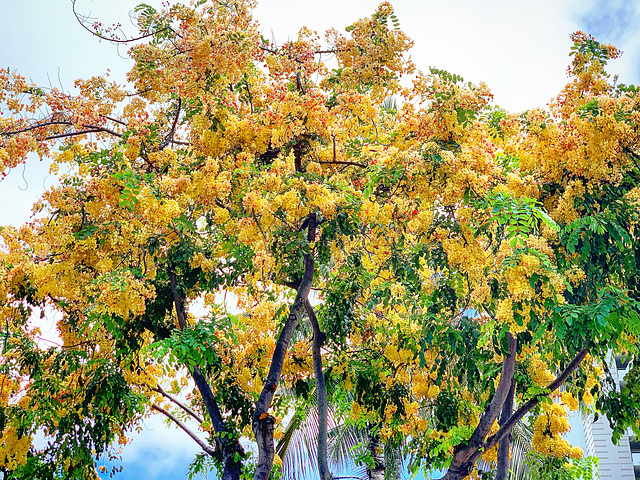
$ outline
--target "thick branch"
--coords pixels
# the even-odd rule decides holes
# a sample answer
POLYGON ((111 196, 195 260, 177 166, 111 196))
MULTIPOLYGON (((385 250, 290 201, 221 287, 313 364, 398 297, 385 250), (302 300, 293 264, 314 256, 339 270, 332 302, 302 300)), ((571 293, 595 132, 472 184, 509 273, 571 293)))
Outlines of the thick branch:
MULTIPOLYGON (((115 136, 122 137, 122 134, 108 128, 100 126, 87 124, 83 124, 82 127, 88 129, 86 130, 68 132, 61 134, 52 135, 45 137, 45 140, 60 138, 89 133, 96 133, 101 132, 110 134, 115 136)), ((1 132, 3 136, 8 136, 26 132, 40 128, 43 128, 48 126, 61 125, 70 126, 75 125, 69 121, 48 121, 45 122, 34 124, 15 131, 1 132)))
POLYGON ((192 417, 199 423, 202 424, 205 420, 193 410, 189 407, 184 404, 174 396, 165 391, 162 387, 159 386, 151 390, 159 393, 182 409, 192 417))
POLYGON ((122 135, 112 130, 100 127, 94 129, 77 131, 61 134, 52 135, 45 137, 45 140, 49 140, 69 137, 92 133, 107 133, 118 137, 122 137, 122 135))
POLYGON ((498 417, 507 398, 515 373, 517 350, 517 339, 509 332, 507 336, 509 351, 508 355, 504 358, 502 370, 499 382, 492 400, 481 417, 477 426, 467 444, 461 448, 455 453, 449 468, 442 480, 457 480, 466 477, 470 472, 477 459, 480 455, 480 451, 484 445, 484 441, 495 421, 498 417))
POLYGON ((535 406, 539 403, 541 398, 545 397, 560 387, 578 367, 588 353, 587 348, 578 353, 561 374, 552 382, 546 388, 546 393, 541 393, 534 396, 515 412, 501 427, 496 433, 487 439, 486 445, 486 449, 491 448, 509 433, 514 426, 519 421, 535 406))
MULTIPOLYGON (((483 452, 492 448, 508 435, 515 424, 519 421, 535 406, 539 403, 541 398, 545 397, 560 387, 578 367, 589 351, 585 349, 576 355, 561 374, 552 382, 547 386, 544 393, 537 394, 524 404, 502 425, 498 431, 484 442, 475 445, 475 451, 470 452, 465 461, 461 463, 460 458, 456 459, 459 453, 468 449, 471 447, 471 440, 468 446, 460 450, 454 457, 452 464, 447 473, 441 480, 458 480, 464 478, 471 470, 483 452), (452 470, 456 461, 456 469, 452 470)), ((496 394, 500 388, 499 384, 496 394)))
MULTIPOLYGON (((507 480, 509 463, 509 454, 511 439, 511 435, 506 435, 499 443, 497 458, 496 475, 494 480, 507 480)), ((505 424, 512 414, 516 383, 514 379, 511 384, 507 398, 503 406, 499 422, 501 426, 505 424)))
POLYGON ((167 417, 190 436, 204 451, 210 455, 215 455, 215 450, 200 438, 188 427, 170 412, 155 404, 151 406, 155 410, 163 414, 167 417))
POLYGON ((322 364, 321 349, 326 337, 325 333, 321 331, 313 308, 308 298, 305 302, 305 308, 313 329, 313 337, 312 352, 314 371, 316 382, 317 408, 318 410, 318 435, 317 439, 318 449, 318 467, 321 480, 331 480, 332 476, 328 467, 327 453, 328 449, 327 444, 327 433, 328 409, 327 394, 322 364))
POLYGON ((25 132, 44 127, 48 126, 59 125, 71 126, 74 124, 70 121, 58 120, 50 120, 52 121, 47 121, 33 124, 23 128, 17 130, 2 132, 2 134, 7 136, 25 132))
MULTIPOLYGON (((201 394, 216 433, 226 432, 226 426, 216 400, 208 383, 198 367, 194 367, 191 372, 192 376, 197 387, 201 394)), ((178 292, 177 279, 175 272, 169 269, 169 276, 175 309, 180 330, 186 329, 186 320, 184 300, 178 292)))
MULTIPOLYGON (((304 311, 313 280, 315 262, 312 254, 303 254, 305 270, 298 288, 297 294, 284 326, 279 335, 272 358, 268 375, 254 411, 252 426, 258 446, 259 456, 253 480, 268 480, 272 468, 275 451, 273 439, 273 425, 274 419, 268 412, 271 405, 281 377, 285 357, 292 335, 300 320, 304 311)), ((315 214, 311 214, 309 218, 307 238, 310 242, 315 240, 317 221, 315 214)))
MULTIPOLYGON (((238 441, 226 435, 227 431, 225 423, 214 395, 205 377, 198 367, 194 367, 191 372, 194 381, 200 393, 212 423, 214 431, 218 434, 217 438, 222 451, 224 464, 222 475, 222 480, 239 480, 242 469, 241 459, 244 455, 244 451, 238 441)), ((184 330, 186 326, 185 298, 178 292, 177 277, 174 271, 170 267, 168 274, 170 281, 174 305, 180 330, 184 330)))
POLYGON ((175 114, 171 128, 167 135, 165 136, 164 140, 160 146, 160 150, 164 149, 169 143, 173 142, 173 137, 174 137, 181 110, 182 104, 182 100, 179 96, 175 114))

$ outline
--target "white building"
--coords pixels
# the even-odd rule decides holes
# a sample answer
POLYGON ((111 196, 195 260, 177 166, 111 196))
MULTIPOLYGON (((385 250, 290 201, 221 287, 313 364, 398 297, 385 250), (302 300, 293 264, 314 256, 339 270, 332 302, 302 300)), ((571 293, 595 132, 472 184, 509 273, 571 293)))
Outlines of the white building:
MULTIPOLYGON (((611 440, 612 432, 606 416, 602 415, 594 423, 592 415, 582 418, 578 412, 571 420, 572 429, 567 439, 571 444, 583 447, 585 456, 593 456, 599 459, 600 480, 640 480, 640 441, 627 433, 621 439, 619 445, 614 445, 611 440)), ((624 383, 622 379, 629 368, 628 362, 624 362, 618 357, 615 362, 611 361, 610 370, 616 382, 616 387, 620 389, 620 382, 624 383)))

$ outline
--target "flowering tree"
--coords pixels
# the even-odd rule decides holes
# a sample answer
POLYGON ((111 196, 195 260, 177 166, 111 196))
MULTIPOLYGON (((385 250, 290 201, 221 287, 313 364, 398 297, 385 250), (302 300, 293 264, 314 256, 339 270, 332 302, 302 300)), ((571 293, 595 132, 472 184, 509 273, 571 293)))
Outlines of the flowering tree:
POLYGON ((638 174, 638 97, 635 87, 611 84, 603 67, 620 52, 579 32, 574 37, 572 80, 549 108, 515 115, 490 106, 490 90, 438 69, 416 74, 406 54, 412 43, 400 29, 389 3, 347 28, 346 36, 331 29, 322 44, 317 34, 303 27, 297 39, 278 46, 263 39, 251 14, 252 2, 233 0, 137 9, 140 36, 112 41, 132 43, 128 90, 101 77, 76 82, 77 95, 32 86, 16 73, 0 69, 0 161, 4 170, 26 162, 31 151, 51 160, 51 170, 72 169, 34 205, 35 219, 19 228, 3 227, 2 273, 1 466, 6 478, 95 478, 95 457, 104 454, 147 414, 163 414, 192 437, 205 452, 192 465, 196 472, 212 460, 225 480, 247 474, 266 480, 279 466, 274 443, 283 436, 282 418, 303 398, 316 391, 319 424, 317 465, 322 479, 332 478, 327 459, 328 402, 325 381, 332 383, 333 415, 365 433, 360 456, 372 479, 385 474, 382 448, 393 448, 409 459, 411 468, 445 468, 447 480, 468 477, 481 457, 505 476, 511 427, 530 412, 536 416, 533 447, 558 461, 583 454, 564 440, 567 411, 588 404, 609 415, 616 437, 628 426, 638 427, 637 366, 630 369, 624 394, 609 388, 605 357, 612 351, 635 358, 638 352, 638 174), (57 310, 59 343, 42 338, 32 314, 39 309, 57 310), (240 438, 253 439, 257 455, 245 454, 240 438), (31 441, 39 430, 48 440, 46 447, 31 441), (207 314, 197 317, 189 310, 204 303, 207 314), (400 77, 412 75, 411 87, 402 87, 400 77), (241 314, 228 313, 231 296, 241 314), (195 419, 200 429, 189 428, 186 418, 195 419))

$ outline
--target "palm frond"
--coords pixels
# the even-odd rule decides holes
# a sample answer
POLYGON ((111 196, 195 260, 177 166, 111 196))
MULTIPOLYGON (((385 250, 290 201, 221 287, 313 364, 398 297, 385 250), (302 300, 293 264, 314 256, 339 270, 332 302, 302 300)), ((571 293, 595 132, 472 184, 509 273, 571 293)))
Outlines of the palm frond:
POLYGON ((529 465, 526 461, 528 457, 528 453, 532 451, 531 443, 533 436, 533 431, 529 423, 520 420, 514 427, 511 432, 512 437, 511 448, 511 453, 509 475, 509 480, 533 480, 531 470, 529 465))
POLYGON ((353 425, 347 425, 342 423, 331 429, 329 433, 329 458, 336 471, 349 471, 351 475, 366 478, 366 466, 356 466, 353 456, 353 448, 367 441, 366 432, 353 425))
POLYGON ((293 416, 276 448, 276 453, 282 458, 283 464, 282 471, 283 477, 293 480, 317 479, 317 445, 318 423, 317 409, 311 404, 304 404, 293 416))

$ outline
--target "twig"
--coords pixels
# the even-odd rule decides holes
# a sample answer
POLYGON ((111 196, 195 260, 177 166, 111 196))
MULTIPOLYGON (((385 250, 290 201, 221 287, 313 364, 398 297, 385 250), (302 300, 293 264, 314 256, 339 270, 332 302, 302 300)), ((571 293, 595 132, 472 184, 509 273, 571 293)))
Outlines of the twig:
POLYGON ((93 35, 99 38, 116 44, 121 43, 129 43, 140 40, 150 37, 167 30, 171 30, 176 36, 180 36, 172 27, 168 26, 150 33, 137 37, 129 39, 122 39, 110 38, 102 35, 96 31, 92 30, 86 25, 87 17, 81 18, 81 15, 77 12, 75 7, 77 0, 72 0, 72 11, 78 22, 82 27, 93 35))

